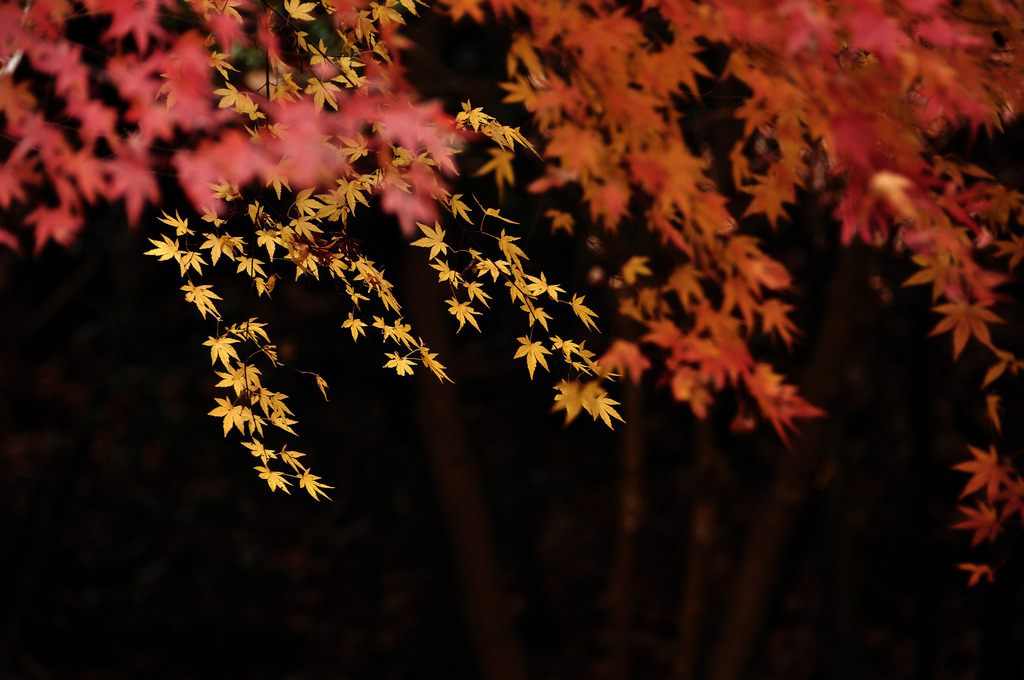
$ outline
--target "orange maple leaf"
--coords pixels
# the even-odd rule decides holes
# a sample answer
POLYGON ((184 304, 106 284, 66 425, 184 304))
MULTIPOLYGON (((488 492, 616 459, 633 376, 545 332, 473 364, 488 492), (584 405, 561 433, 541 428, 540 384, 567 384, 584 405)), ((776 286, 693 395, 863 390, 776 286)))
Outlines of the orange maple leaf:
POLYGON ((961 563, 956 565, 956 568, 970 572, 970 576, 968 582, 968 587, 972 587, 978 583, 983 576, 990 583, 994 582, 994 575, 992 569, 988 565, 969 563, 961 563))
POLYGON ((794 335, 801 335, 800 329, 788 318, 788 313, 794 309, 792 305, 786 303, 776 298, 770 298, 762 305, 761 314, 761 322, 762 330, 765 335, 776 333, 784 342, 788 350, 792 350, 794 335))
POLYGON ((955 529, 962 529, 975 531, 971 542, 972 548, 985 540, 993 541, 1002 529, 995 508, 987 503, 979 502, 977 510, 964 506, 958 506, 959 510, 969 518, 951 525, 955 529))
POLYGON ((945 318, 936 325, 929 335, 933 336, 952 330, 954 347, 953 355, 955 360, 959 356, 971 334, 986 346, 994 349, 992 343, 987 323, 1003 323, 1002 319, 979 303, 969 305, 964 302, 953 302, 933 307, 933 311, 944 314, 945 318))
POLYGON ((782 440, 788 444, 787 430, 798 431, 793 421, 796 418, 808 418, 824 416, 825 412, 809 403, 799 395, 795 386, 784 382, 782 375, 775 373, 770 365, 763 363, 757 363, 753 370, 746 372, 743 376, 749 392, 756 401, 764 417, 770 421, 782 440))
POLYGON ((1009 479, 1005 466, 999 462, 999 458, 994 446, 990 446, 988 453, 972 446, 968 446, 968 450, 976 459, 955 465, 953 469, 972 474, 960 496, 961 499, 985 487, 987 500, 994 501, 999 491, 1000 485, 1009 485, 1009 479))
POLYGON ((617 339, 611 345, 605 353, 598 360, 598 364, 612 371, 628 374, 634 383, 639 383, 644 371, 651 367, 650 361, 642 354, 639 346, 633 342, 617 339))
POLYGON ((783 203, 796 204, 795 186, 793 177, 787 175, 782 168, 776 165, 771 167, 764 177, 755 176, 755 185, 741 187, 741 190, 751 195, 753 198, 743 215, 744 217, 755 214, 763 214, 774 230, 780 217, 789 219, 783 203))

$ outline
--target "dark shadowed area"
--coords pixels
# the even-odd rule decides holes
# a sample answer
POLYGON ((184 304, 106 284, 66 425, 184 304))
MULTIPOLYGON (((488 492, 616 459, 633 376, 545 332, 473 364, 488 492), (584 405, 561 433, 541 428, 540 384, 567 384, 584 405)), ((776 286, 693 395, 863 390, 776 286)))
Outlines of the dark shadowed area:
MULTIPOLYGON (((389 371, 374 333, 356 343, 342 326, 350 305, 330 284, 282 281, 269 304, 228 271, 215 280, 225 319, 262 318, 286 366, 264 373, 264 383, 289 395, 300 437, 293 443, 328 485, 333 501, 316 503, 302 490, 272 493, 252 468, 258 462, 208 414, 220 394, 204 342, 218 327, 182 299, 177 267, 142 255, 158 232, 155 213, 129 232, 117 207, 97 213, 78 244, 65 251, 51 246, 36 258, 0 251, 0 603, 0 678, 108 680, 147 678, 540 680, 544 679, 955 680, 1024 677, 1024 558, 1014 535, 972 551, 969 533, 950 530, 966 476, 949 469, 988 438, 979 386, 987 364, 972 345, 952 364, 949 337, 927 338, 936 321, 926 289, 900 287, 912 270, 898 253, 839 248, 831 221, 817 209, 797 210, 778 235, 763 233, 800 288, 793 295, 804 336, 791 356, 780 346, 760 346, 830 417, 808 424, 788 449, 766 423, 749 433, 734 433, 735 403, 724 393, 703 424, 650 376, 638 389, 619 382, 613 393, 627 422, 612 431, 584 417, 567 427, 550 410, 554 377, 540 372, 531 383, 522 362, 513 360, 523 314, 496 299, 477 332, 456 330, 423 252, 403 244, 391 219, 369 211, 357 229, 369 256, 386 268, 413 325, 449 368, 454 387, 389 371), (996 583, 969 589, 957 562, 1000 562, 996 583), (311 376, 314 370, 330 385, 326 403, 311 376)), ((615 293, 604 284, 647 236, 549 235, 540 200, 513 192, 502 211, 520 222, 524 248, 549 278, 591 300, 605 332, 588 340, 597 352, 611 335, 638 332, 613 319, 615 293)), ((413 36, 422 47, 409 60, 424 93, 454 102, 467 97, 518 124, 491 84, 503 70, 502 38, 428 18, 413 36)), ((1009 382, 1002 389, 1006 446, 1024 439, 1022 388, 1009 382)), ((979 141, 971 152, 996 171, 1017 172, 1012 145, 992 150, 979 141)), ((493 187, 469 176, 486 158, 468 150, 462 189, 485 196, 493 187)), ((1008 308, 1002 344, 1015 348, 1024 309, 1008 308)), ((525 159, 517 170, 526 179, 537 170, 525 159)))

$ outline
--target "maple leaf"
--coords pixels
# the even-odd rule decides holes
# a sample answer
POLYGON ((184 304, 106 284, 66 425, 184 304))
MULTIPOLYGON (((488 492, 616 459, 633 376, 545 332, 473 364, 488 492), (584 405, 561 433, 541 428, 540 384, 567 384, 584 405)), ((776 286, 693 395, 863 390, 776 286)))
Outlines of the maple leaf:
POLYGON ((933 311, 944 314, 945 318, 937 324, 929 334, 929 337, 953 330, 953 358, 957 359, 971 335, 987 346, 991 348, 992 344, 987 323, 1002 323, 1002 319, 979 303, 969 304, 962 302, 952 302, 933 307, 933 311))
POLYGON ((597 314, 591 309, 583 304, 584 300, 584 296, 578 296, 574 294, 570 303, 573 311, 582 322, 586 328, 597 331, 597 327, 593 320, 597 314))
POLYGON ((639 383, 643 372, 651 366, 650 362, 642 353, 639 346, 635 343, 620 339, 616 339, 606 351, 598 360, 598 364, 612 371, 628 373, 633 382, 639 383))
POLYGON ((427 347, 420 342, 419 348, 421 360, 424 366, 431 370, 437 377, 443 381, 453 382, 446 373, 446 367, 435 359, 437 354, 429 351, 427 347))
POLYGON ((467 320, 477 331, 481 330, 475 317, 480 313, 472 309, 469 302, 460 302, 453 298, 448 300, 449 306, 449 313, 455 316, 459 323, 458 331, 461 331, 467 320))
POLYGON ((209 234, 200 249, 210 249, 211 261, 215 266, 222 255, 226 256, 229 260, 236 260, 236 252, 246 245, 243 239, 225 234, 217 235, 209 234))
POLYGON ((281 460, 290 466, 293 470, 298 471, 307 469, 297 459, 302 457, 306 454, 296 451, 292 451, 288 450, 286 445, 282 447, 279 453, 281 460))
POLYGON ((300 3, 300 0, 284 0, 284 9, 292 19, 303 21, 313 21, 314 17, 308 13, 316 7, 316 3, 312 2, 300 3))
POLYGON ((507 261, 501 260, 496 262, 486 258, 482 258, 476 261, 476 270, 480 276, 490 275, 495 283, 501 275, 510 275, 507 261))
POLYGON ((519 240, 519 237, 514 237, 506 234, 505 229, 502 229, 498 242, 499 247, 506 260, 515 265, 521 268, 521 259, 528 259, 525 253, 515 242, 519 240))
POLYGON ((144 254, 158 257, 160 261, 165 261, 171 259, 176 261, 180 261, 182 253, 181 253, 178 240, 171 241, 169 236, 163 235, 164 242, 159 242, 153 239, 147 239, 156 247, 144 253, 144 254))
POLYGON ((540 296, 546 294, 553 300, 558 300, 558 295, 566 291, 556 284, 548 284, 545 274, 541 272, 540 276, 536 277, 529 275, 525 278, 529 281, 528 291, 531 296, 540 296))
POLYGON ((207 312, 219 320, 220 316, 212 300, 220 300, 221 298, 212 291, 212 285, 193 285, 190 280, 186 285, 179 288, 187 293, 185 296, 186 301, 194 303, 199 310, 203 318, 205 319, 207 312))
POLYGON ((994 507, 986 503, 978 501, 978 510, 964 506, 957 506, 960 511, 968 517, 950 526, 955 529, 971 530, 975 532, 970 543, 973 548, 985 540, 994 541, 1002 529, 994 507))
POLYGON ((456 287, 462 283, 462 278, 459 272, 451 269, 446 261, 438 260, 433 263, 430 266, 439 272, 438 277, 438 282, 449 282, 456 287))
POLYGON ((391 368, 395 369, 399 376, 408 375, 412 375, 414 371, 414 362, 407 357, 400 356, 397 352, 388 353, 389 361, 383 366, 386 368, 391 368))
POLYGON ((444 240, 445 232, 436 221, 433 228, 421 223, 416 223, 425 236, 411 243, 411 245, 426 248, 430 248, 429 258, 434 259, 439 254, 446 255, 448 251, 448 246, 444 240))
POLYGON ((632 285, 636 283, 638 277, 643 276, 652 276, 652 271, 647 265, 650 258, 643 256, 632 256, 623 266, 620 272, 620 276, 627 285, 632 285))
POLYGON ((314 475, 307 469, 303 471, 299 478, 299 484, 300 488, 304 488, 315 500, 319 500, 318 496, 322 496, 326 499, 331 500, 329 496, 322 490, 335 488, 319 482, 321 478, 314 475))
POLYGON ((187 251, 182 254, 178 261, 180 266, 180 272, 183 277, 190 269, 194 269, 198 274, 202 274, 201 265, 207 264, 197 252, 187 251))
POLYGON ((329 401, 327 394, 327 388, 329 387, 325 379, 324 379, 319 375, 315 373, 315 377, 318 388, 320 389, 325 399, 325 401, 329 401))
POLYGON ((599 417, 609 428, 613 429, 612 418, 624 422, 614 407, 620 403, 609 397, 606 391, 601 388, 599 381, 591 381, 584 385, 581 395, 582 406, 596 421, 599 417))
POLYGON ((279 411, 275 411, 270 415, 269 420, 271 424, 286 432, 294 435, 296 434, 290 425, 296 424, 296 420, 287 418, 283 412, 279 411))
POLYGON ((194 231, 188 228, 188 220, 181 218, 176 210, 175 215, 172 219, 164 210, 159 220, 159 221, 175 228, 176 232, 176 236, 181 236, 194 234, 194 231))
POLYGON ((251 341, 258 344, 261 338, 264 342, 269 343, 270 339, 265 329, 267 323, 262 323, 257 321, 257 317, 253 317, 241 324, 230 326, 227 331, 237 336, 251 341))
POLYGON ((554 233, 562 229, 571 236, 574 232, 575 220, 571 214, 553 209, 549 209, 543 215, 551 220, 551 232, 554 233))
POLYGON ((126 37, 130 32, 136 44, 142 52, 147 51, 151 37, 160 40, 163 34, 158 17, 159 11, 163 3, 158 0, 144 0, 131 3, 116 2, 107 4, 106 8, 111 14, 112 20, 110 25, 104 33, 104 38, 109 40, 126 37))
MULTIPOLYGON (((348 319, 340 326, 344 329, 346 328, 350 330, 354 341, 357 341, 360 335, 365 335, 365 328, 367 324, 355 317, 353 312, 349 312, 348 319)), ((383 320, 381 320, 382 326, 383 324, 383 320)))
POLYGON ((986 491, 986 497, 990 502, 994 500, 998 494, 1000 485, 1007 485, 1009 481, 1006 466, 1001 463, 993 444, 987 452, 969 445, 968 449, 974 460, 954 465, 953 469, 972 474, 960 496, 961 499, 984 487, 986 491))
POLYGON ((565 410, 565 418, 564 425, 567 425, 575 419, 583 409, 582 396, 582 385, 577 381, 562 380, 554 387, 558 392, 554 399, 554 405, 551 411, 565 410))
POLYGON ((982 564, 966 563, 960 563, 955 566, 959 569, 970 572, 968 583, 968 587, 972 587, 978 584, 983 577, 990 583, 994 583, 994 574, 990 566, 982 564))
POLYGON ((548 331, 548 322, 552 317, 546 313, 543 308, 532 304, 525 304, 521 306, 522 310, 528 313, 529 317, 529 326, 532 328, 535 322, 540 324, 545 331, 548 331))
POLYGON ((244 435, 244 426, 246 421, 245 412, 246 409, 240 404, 234 404, 227 398, 214 398, 218 406, 207 414, 216 417, 222 418, 223 432, 225 437, 233 427, 238 429, 244 435))
POLYGON ((762 413, 771 423, 782 440, 788 444, 787 429, 796 430, 793 420, 797 418, 807 418, 824 416, 824 412, 800 397, 795 386, 783 382, 783 376, 774 372, 770 365, 758 362, 752 371, 744 371, 743 378, 750 393, 756 400, 762 413))
POLYGON ((788 313, 794 309, 792 306, 776 298, 772 298, 765 301, 761 307, 761 321, 762 331, 766 336, 774 332, 783 340, 788 350, 792 350, 794 335, 799 335, 800 331, 788 317, 788 313))
POLYGON ((778 218, 788 218, 784 203, 796 204, 795 188, 793 180, 786 177, 782 170, 777 165, 773 165, 765 177, 755 177, 756 185, 742 187, 742 191, 751 194, 753 198, 743 215, 744 217, 754 214, 762 214, 767 218, 773 229, 777 227, 778 218))
POLYGON ((1000 410, 1000 397, 996 394, 988 394, 986 397, 986 415, 990 423, 991 423, 997 434, 1001 434, 1000 410))
POLYGON ((464 16, 468 16, 474 21, 479 23, 483 21, 484 15, 480 5, 482 0, 443 0, 444 4, 448 6, 453 21, 457 21, 464 16))
POLYGON ((229 359, 239 360, 236 350, 231 346, 239 341, 225 336, 215 338, 211 336, 203 344, 210 347, 211 363, 214 364, 220 359, 225 368, 230 368, 229 363, 229 359))
POLYGON ((550 352, 538 341, 531 341, 530 338, 524 336, 517 339, 521 344, 513 357, 517 359, 525 356, 530 377, 532 380, 538 362, 543 366, 545 370, 549 370, 544 354, 549 356, 550 352))
POLYGON ((243 442, 243 446, 248 449, 254 457, 259 457, 265 465, 269 462, 269 460, 277 458, 277 454, 272 450, 266 449, 264 443, 258 440, 254 440, 250 442, 243 442))
POLYGON ((492 158, 477 171, 473 176, 480 176, 488 173, 493 172, 498 192, 499 201, 503 201, 505 185, 515 185, 514 171, 512 165, 512 161, 515 157, 514 153, 505 149, 489 149, 492 158))
POLYGON ((290 483, 284 476, 284 473, 272 470, 265 466, 255 466, 254 469, 260 472, 259 478, 266 480, 272 492, 280 489, 290 495, 288 487, 290 483))
POLYGON ((923 285, 932 282, 932 301, 934 302, 947 290, 958 282, 960 270, 947 252, 939 252, 932 255, 917 254, 912 256, 912 260, 923 268, 903 282, 903 286, 923 285))
POLYGON ((666 285, 666 289, 675 292, 684 310, 689 310, 694 302, 699 302, 705 298, 704 292, 700 282, 702 274, 692 263, 686 263, 675 268, 670 276, 666 285))
POLYGON ((465 284, 466 292, 470 301, 479 300, 485 307, 489 307, 487 301, 491 297, 483 290, 482 285, 478 280, 465 284))
POLYGON ((467 204, 461 201, 462 194, 453 194, 449 201, 449 207, 454 217, 459 217, 468 222, 473 223, 469 216, 469 212, 471 211, 467 204))

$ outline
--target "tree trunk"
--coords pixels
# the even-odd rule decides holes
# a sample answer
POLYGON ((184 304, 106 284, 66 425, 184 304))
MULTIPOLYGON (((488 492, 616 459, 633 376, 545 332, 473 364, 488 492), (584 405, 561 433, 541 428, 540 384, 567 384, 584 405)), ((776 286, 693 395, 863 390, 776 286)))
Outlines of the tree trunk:
POLYGON ((702 625, 705 608, 703 594, 705 586, 705 573, 714 533, 715 491, 718 487, 714 479, 714 469, 717 456, 710 413, 707 418, 695 420, 694 441, 695 460, 694 465, 693 505, 690 527, 689 548, 687 552, 687 563, 684 571, 679 611, 677 647, 674 665, 674 677, 678 680, 692 680, 697 677, 698 655, 702 645, 702 625))
POLYGON ((616 550, 609 585, 609 616, 612 654, 611 658, 610 677, 614 680, 629 680, 631 632, 634 605, 633 579, 635 551, 635 536, 642 513, 642 503, 644 456, 644 438, 642 426, 642 387, 628 379, 623 382, 623 396, 625 416, 621 442, 622 474, 620 517, 616 542, 616 550))
MULTIPOLYGON (((465 626, 474 645, 481 676, 484 680, 525 680, 526 676, 522 651, 510 620, 510 611, 497 564, 488 517, 488 509, 482 496, 479 471, 471 452, 462 418, 457 385, 440 382, 432 373, 420 369, 418 373, 417 420, 436 484, 460 589, 460 603, 465 626)), ((436 279, 430 275, 421 253, 406 253, 403 269, 408 275, 405 287, 410 319, 416 332, 421 335, 443 363, 453 360, 451 335, 436 279)))
MULTIPOLYGON (((713 653, 709 674, 710 680, 739 680, 743 677, 767 612, 767 605, 775 587, 781 558, 799 513, 833 432, 828 417, 805 421, 802 435, 796 440, 793 450, 784 454, 773 484, 749 532, 742 562, 725 623, 713 653)), ((830 284, 824 319, 802 393, 812 402, 828 411, 835 401, 842 378, 844 362, 854 341, 854 318, 864 297, 867 249, 857 242, 842 250, 837 270, 830 284)))

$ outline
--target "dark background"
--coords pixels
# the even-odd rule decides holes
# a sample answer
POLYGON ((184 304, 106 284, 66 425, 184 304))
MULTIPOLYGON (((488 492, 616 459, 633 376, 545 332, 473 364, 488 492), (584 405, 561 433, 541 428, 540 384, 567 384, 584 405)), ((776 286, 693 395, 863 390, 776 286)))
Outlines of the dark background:
MULTIPOLYGON (((949 468, 990 438, 981 410, 985 355, 974 344, 953 364, 948 336, 931 340, 928 290, 899 287, 912 271, 900 255, 857 249, 845 257, 826 218, 810 207, 773 241, 774 252, 795 274, 803 340, 792 355, 769 343, 756 348, 811 393, 825 379, 831 416, 813 431, 815 451, 787 450, 767 426, 745 435, 730 432, 735 401, 726 394, 704 427, 650 379, 638 390, 614 388, 630 423, 611 431, 584 418, 566 428, 550 408, 552 376, 528 380, 523 362, 511 359, 526 324, 497 296, 478 333, 435 323, 446 307, 428 285, 425 251, 407 253, 391 221, 376 213, 357 225, 370 257, 384 264, 415 324, 443 355, 457 386, 445 389, 386 370, 374 333, 354 344, 340 326, 350 307, 329 285, 281 284, 269 306, 230 273, 213 276, 226 320, 261 316, 289 365, 321 374, 331 386, 325 403, 311 377, 286 368, 263 372, 267 385, 289 394, 306 460, 332 489, 333 502, 314 503, 303 491, 271 494, 252 469, 255 460, 207 414, 219 394, 203 340, 216 329, 183 300, 176 266, 143 256, 158 223, 129 232, 118 207, 96 214, 76 247, 31 257, 0 252, 0 588, 0 678, 494 678, 469 613, 480 606, 471 565, 489 565, 514 642, 529 678, 709 677, 719 655, 745 652, 728 627, 744 569, 770 572, 746 670, 748 678, 1012 678, 1024 674, 1021 559, 1015 532, 991 546, 970 550, 968 533, 949 529, 965 476, 949 468), (754 539, 776 501, 772 485, 791 456, 806 456, 789 522, 774 534, 778 561, 765 558, 754 539), (996 583, 969 589, 955 563, 989 560, 1002 564, 996 583), (461 451, 462 486, 452 487, 442 451, 461 451), (635 529, 623 531, 623 494, 641 499, 635 529), (487 540, 467 531, 460 510, 478 508, 487 540), (828 375, 816 374, 818 355, 832 356, 828 375), (843 329, 841 345, 826 331, 830 319, 843 329), (699 540, 693 529, 699 511, 709 532, 699 540)), ((527 251, 551 279, 585 295, 602 314, 603 335, 590 339, 596 350, 608 340, 615 300, 588 273, 613 273, 644 239, 630 231, 594 249, 584 234, 547 236, 541 215, 551 200, 513 194, 503 212, 520 220, 527 251)), ((418 77, 427 95, 466 98, 515 120, 489 85, 501 70, 501 37, 429 22, 419 35, 418 77)), ((1020 387, 1006 384, 1004 453, 1021 442, 1020 387)), ((1009 304, 1000 343, 1020 333, 1020 307, 1009 304)), ((994 164, 1007 163, 982 143, 971 150, 994 164)), ((468 180, 464 187, 486 197, 491 188, 468 180)), ((467 168, 486 159, 478 149, 467 154, 467 168)), ((538 169, 524 160, 521 178, 538 169)))

